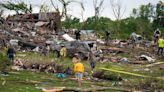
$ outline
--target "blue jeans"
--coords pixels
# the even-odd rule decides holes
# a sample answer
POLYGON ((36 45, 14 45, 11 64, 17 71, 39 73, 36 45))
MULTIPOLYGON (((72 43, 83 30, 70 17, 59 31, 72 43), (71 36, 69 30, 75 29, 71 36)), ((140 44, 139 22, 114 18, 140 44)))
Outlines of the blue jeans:
POLYGON ((77 72, 75 75, 76 79, 78 80, 82 80, 83 74, 82 72, 77 72))
POLYGON ((164 48, 160 47, 159 46, 157 54, 158 56, 160 52, 160 55, 163 55, 163 49, 164 48))
POLYGON ((12 61, 14 61, 14 54, 8 54, 8 58, 12 61))
POLYGON ((93 71, 93 69, 94 69, 96 65, 96 61, 92 61, 91 60, 90 65, 93 71))

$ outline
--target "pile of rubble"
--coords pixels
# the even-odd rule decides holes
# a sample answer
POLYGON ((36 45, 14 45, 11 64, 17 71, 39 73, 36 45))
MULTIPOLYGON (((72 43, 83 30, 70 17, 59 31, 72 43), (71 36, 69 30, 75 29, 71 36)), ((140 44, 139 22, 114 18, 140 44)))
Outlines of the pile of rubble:
MULTIPOLYGON (((25 44, 29 44, 29 48, 31 46, 35 46, 35 43, 38 47, 39 45, 41 46, 45 45, 47 41, 48 42, 52 37, 50 36, 58 33, 59 29, 60 17, 58 13, 53 12, 49 13, 44 13, 40 12, 42 13, 31 14, 27 14, 17 15, 9 16, 5 19, 7 20, 3 20, 3 24, 0 27, 0 33, 1 39, 0 37, 0 42, 4 42, 4 45, 10 44, 16 46, 14 45, 25 44)), ((53 37, 55 38, 54 35, 53 37)))
POLYGON ((56 64, 55 62, 45 62, 47 63, 39 62, 32 62, 21 59, 17 59, 16 61, 15 59, 13 66, 11 68, 14 70, 20 71, 21 70, 27 69, 28 70, 37 71, 49 73, 54 74, 52 73, 57 73, 64 72, 64 70, 63 65, 56 64))

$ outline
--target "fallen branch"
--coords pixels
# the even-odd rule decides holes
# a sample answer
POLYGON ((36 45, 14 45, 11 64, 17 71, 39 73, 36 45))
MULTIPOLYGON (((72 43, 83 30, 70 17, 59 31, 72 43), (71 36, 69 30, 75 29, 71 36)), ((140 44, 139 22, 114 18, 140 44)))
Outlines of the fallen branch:
POLYGON ((152 67, 158 65, 164 64, 164 62, 158 62, 151 64, 145 66, 148 67, 152 67))

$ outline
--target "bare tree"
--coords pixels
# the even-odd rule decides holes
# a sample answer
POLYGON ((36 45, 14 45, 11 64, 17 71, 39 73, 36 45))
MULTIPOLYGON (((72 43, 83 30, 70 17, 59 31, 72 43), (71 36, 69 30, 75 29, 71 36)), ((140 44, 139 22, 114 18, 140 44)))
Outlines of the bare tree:
POLYGON ((100 15, 104 9, 103 7, 104 1, 105 0, 93 0, 93 3, 95 14, 94 13, 95 19, 95 24, 94 22, 95 27, 94 30, 98 29, 97 28, 96 24, 97 26, 97 22, 98 20, 100 15))
POLYGON ((103 6, 104 0, 102 0, 99 2, 98 3, 99 0, 93 0, 93 4, 95 13, 95 17, 99 17, 100 13, 104 10, 103 6))
MULTIPOLYGON (((69 20, 72 16, 71 14, 69 17, 68 12, 68 6, 72 3, 77 3, 81 5, 82 6, 83 6, 82 2, 74 0, 56 0, 59 1, 59 2, 62 6, 61 12, 59 6, 59 5, 54 3, 53 0, 50 0, 53 7, 54 7, 55 11, 59 13, 61 15, 59 15, 61 20, 61 18, 65 18, 65 20, 69 20)), ((60 27, 61 29, 61 24, 59 25, 60 27)))
POLYGON ((84 8, 83 0, 80 4, 81 8, 81 12, 80 13, 82 21, 83 23, 85 21, 84 16, 85 6, 84 8))
POLYGON ((58 4, 56 4, 52 1, 54 0, 50 0, 52 5, 56 11, 56 12, 60 12, 61 19, 63 17, 65 17, 67 20, 68 16, 68 13, 67 15, 68 10, 67 10, 69 5, 72 3, 81 3, 81 2, 73 0, 56 0, 60 2, 62 6, 62 10, 60 11, 58 4))
POLYGON ((50 12, 50 8, 44 3, 40 6, 40 12, 50 12))
POLYGON ((114 27, 114 30, 117 32, 119 32, 120 28, 120 20, 124 14, 125 10, 125 7, 123 10, 122 4, 120 0, 110 0, 111 9, 112 9, 114 16, 116 20, 115 23, 116 23, 114 27))
POLYGON ((80 30, 81 29, 83 29, 84 24, 85 26, 85 22, 84 15, 85 9, 84 5, 83 0, 80 2, 79 2, 81 9, 79 14, 80 14, 82 21, 80 30))
POLYGON ((114 16, 116 19, 116 20, 120 20, 124 14, 125 10, 125 7, 123 10, 122 3, 121 4, 120 0, 110 0, 111 9, 112 9, 114 16), (117 2, 114 2, 115 1, 117 2))

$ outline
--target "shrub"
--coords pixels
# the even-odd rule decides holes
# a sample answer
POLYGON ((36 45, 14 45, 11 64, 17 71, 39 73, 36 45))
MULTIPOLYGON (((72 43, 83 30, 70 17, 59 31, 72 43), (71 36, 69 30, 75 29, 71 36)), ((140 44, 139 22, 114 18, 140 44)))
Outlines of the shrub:
POLYGON ((9 59, 8 59, 6 55, 3 55, 3 53, 0 53, 0 71, 2 72, 6 71, 7 66, 11 65, 11 63, 9 59))

